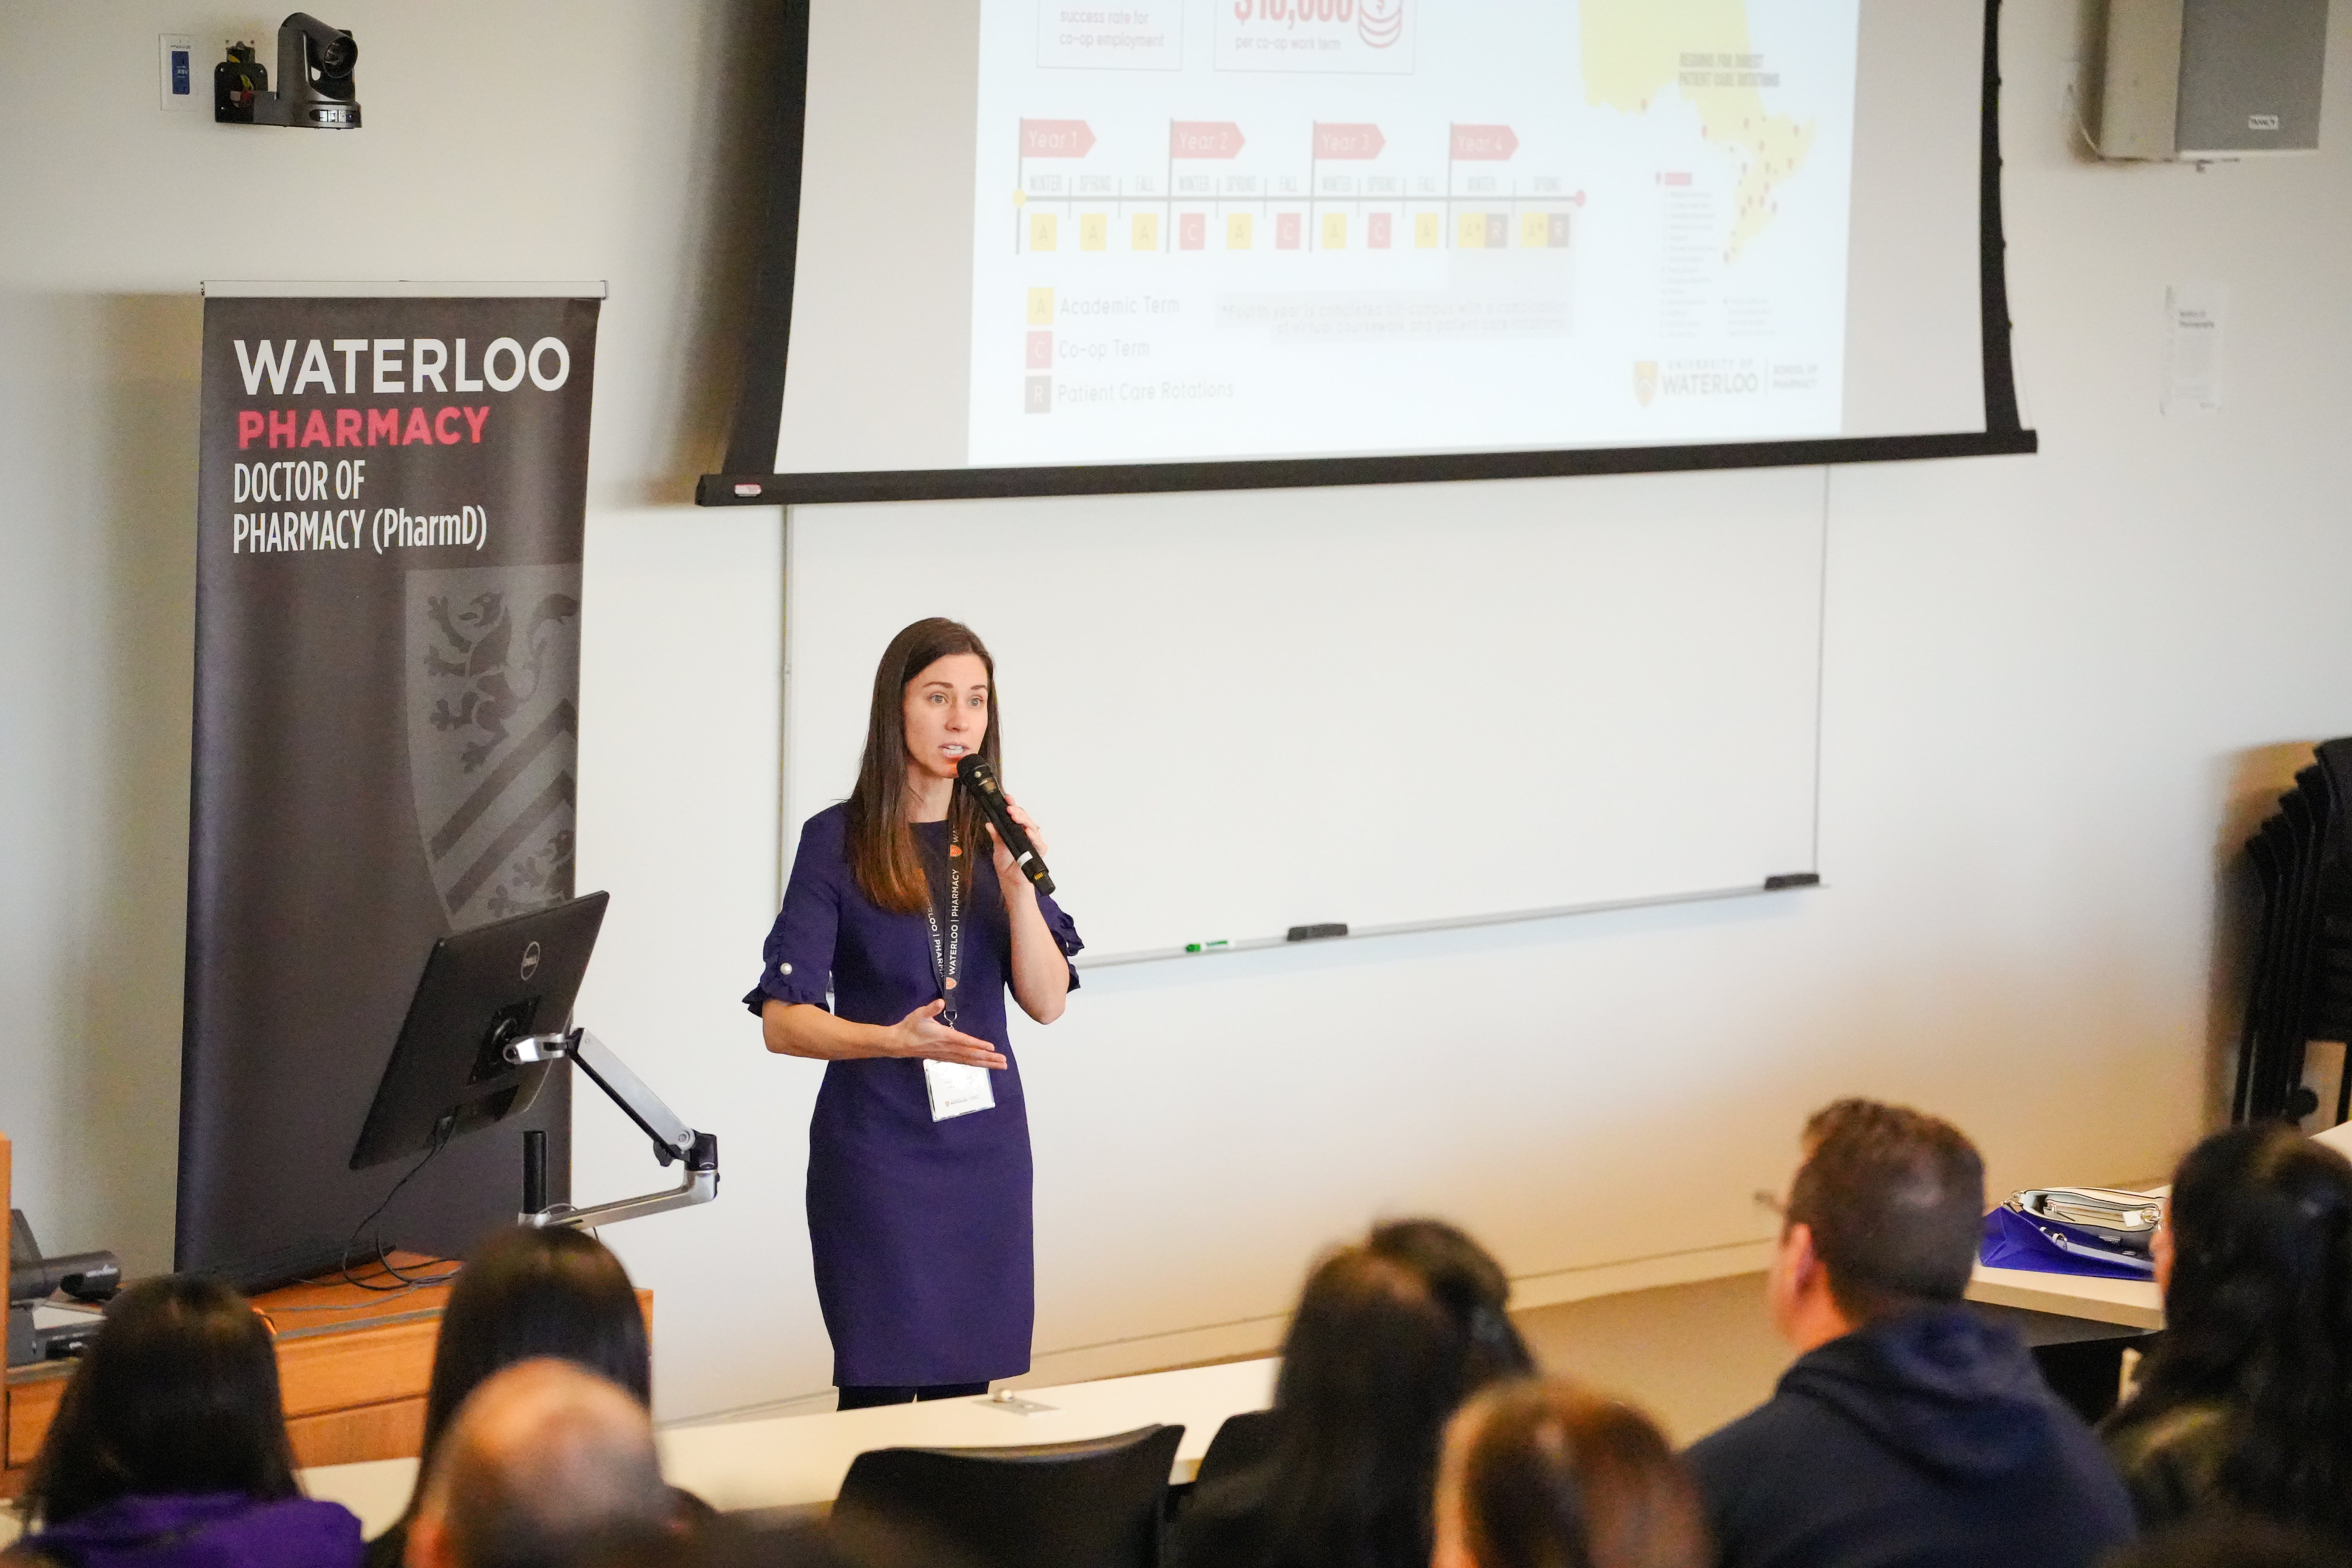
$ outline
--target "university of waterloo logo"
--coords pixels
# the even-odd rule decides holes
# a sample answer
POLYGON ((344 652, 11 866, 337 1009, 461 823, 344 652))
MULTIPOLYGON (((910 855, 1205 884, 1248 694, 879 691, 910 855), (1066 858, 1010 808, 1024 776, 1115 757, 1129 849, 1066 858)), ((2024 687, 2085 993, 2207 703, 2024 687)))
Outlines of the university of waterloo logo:
POLYGON ((1635 362, 1633 367, 1633 393, 1639 405, 1645 407, 1652 403, 1658 390, 1658 363, 1650 361, 1635 362))
POLYGON ((1358 34, 1367 47, 1377 49, 1385 49, 1394 45, 1404 35, 1404 0, 1358 0, 1358 34))

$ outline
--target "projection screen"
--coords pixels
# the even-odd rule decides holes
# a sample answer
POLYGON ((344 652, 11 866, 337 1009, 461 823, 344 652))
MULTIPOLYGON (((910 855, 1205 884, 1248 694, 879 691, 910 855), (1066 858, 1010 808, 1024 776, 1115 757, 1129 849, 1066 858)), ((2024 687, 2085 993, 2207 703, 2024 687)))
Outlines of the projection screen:
POLYGON ((704 478, 702 501, 737 504, 1348 483, 1858 460, 2031 450, 2011 384, 1999 207, 1997 10, 1991 0, 791 0, 774 197, 727 473, 704 478))

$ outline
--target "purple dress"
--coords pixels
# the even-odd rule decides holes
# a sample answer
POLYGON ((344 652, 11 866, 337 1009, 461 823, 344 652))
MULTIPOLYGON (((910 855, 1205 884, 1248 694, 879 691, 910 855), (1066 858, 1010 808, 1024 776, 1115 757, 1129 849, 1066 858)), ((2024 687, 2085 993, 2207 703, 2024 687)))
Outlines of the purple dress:
MULTIPOLYGON (((837 1386, 977 1384, 1028 1371, 1034 1315, 1031 1156, 1022 1083, 1005 1027, 1012 935, 990 855, 968 852, 971 884, 965 891, 957 1029, 992 1043, 1011 1064, 991 1074, 994 1108, 934 1122, 920 1059, 873 1058, 828 1062, 812 1119, 806 1205, 819 1303, 835 1351, 837 1386)), ((827 1006, 845 1020, 889 1026, 938 995, 926 916, 883 911, 857 888, 846 855, 846 804, 819 813, 805 823, 781 911, 767 940, 761 984, 744 1000, 756 1014, 768 998, 827 1006)), ((1048 898, 1039 900, 1048 927, 1066 956, 1082 947, 1071 920, 1048 898)), ((913 826, 926 862, 945 866, 946 823, 913 826)))
POLYGON ((67 1568, 358 1568, 363 1552, 359 1520, 340 1505, 299 1497, 267 1501, 239 1493, 126 1496, 24 1539, 21 1548, 67 1568))

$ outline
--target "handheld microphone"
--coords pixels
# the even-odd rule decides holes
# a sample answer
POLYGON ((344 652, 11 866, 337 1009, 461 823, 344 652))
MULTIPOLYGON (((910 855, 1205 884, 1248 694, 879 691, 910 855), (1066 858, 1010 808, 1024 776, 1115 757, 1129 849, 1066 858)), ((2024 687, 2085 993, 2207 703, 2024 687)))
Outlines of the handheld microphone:
POLYGON ((1021 870, 1041 893, 1051 894, 1055 887, 1047 868, 1036 852, 1024 829, 1013 819, 1006 806, 1001 784, 990 763, 975 752, 962 756, 956 764, 960 782, 969 789, 1021 870))

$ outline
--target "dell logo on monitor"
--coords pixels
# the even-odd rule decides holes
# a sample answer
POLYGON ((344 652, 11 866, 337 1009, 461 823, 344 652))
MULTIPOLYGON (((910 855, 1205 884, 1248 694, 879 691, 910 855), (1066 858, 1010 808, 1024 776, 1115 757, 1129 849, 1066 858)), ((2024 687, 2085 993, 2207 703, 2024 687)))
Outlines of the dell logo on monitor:
POLYGON ((541 962, 541 951, 540 942, 534 941, 528 945, 522 954, 519 977, 527 981, 532 977, 541 962))

